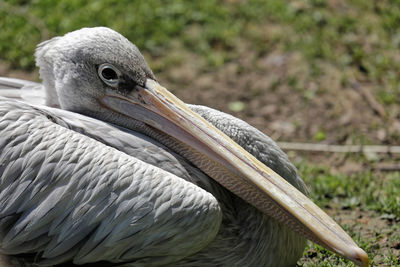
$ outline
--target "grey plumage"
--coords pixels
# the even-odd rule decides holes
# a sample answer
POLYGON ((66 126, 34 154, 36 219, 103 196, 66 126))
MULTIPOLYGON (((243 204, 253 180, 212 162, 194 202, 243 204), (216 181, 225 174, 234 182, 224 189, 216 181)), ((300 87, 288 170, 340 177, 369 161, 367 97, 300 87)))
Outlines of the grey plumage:
MULTIPOLYGON (((240 177, 230 165, 220 166, 230 159, 218 159, 222 154, 193 149, 199 145, 196 140, 190 147, 178 139, 193 141, 186 131, 169 124, 168 109, 153 110, 159 104, 145 92, 157 95, 148 84, 154 82, 155 77, 135 46, 119 34, 108 28, 81 29, 45 42, 37 47, 36 58, 44 86, 16 80, 0 79, 3 88, 0 92, 0 252, 14 260, 22 260, 30 264, 45 266, 64 263, 82 264, 102 262, 107 265, 130 266, 157 266, 161 265, 188 266, 287 266, 295 264, 305 247, 305 239, 229 191, 205 174, 216 172, 216 177, 232 174, 232 182, 240 177), (30 104, 9 99, 20 98, 29 102, 30 98, 25 96, 33 91, 35 96, 30 104), (212 159, 207 157, 218 157, 210 171, 206 165, 212 159), (103 78, 102 67, 108 71, 103 78), (45 102, 47 106, 36 105, 45 102), (126 102, 118 102, 122 97, 126 102)), ((286 156, 271 139, 246 123, 232 116, 206 107, 190 105, 188 106, 285 179, 300 191, 306 193, 305 185, 286 156)), ((306 235, 295 217, 288 217, 282 207, 272 209, 279 213, 278 219, 287 218, 289 226, 297 225, 295 230, 306 235)), ((237 190, 250 195, 256 204, 269 205, 272 200, 254 199, 254 187, 242 187, 237 190)), ((160 101, 168 102, 177 100, 162 97, 160 101)), ((242 164, 259 164, 245 159, 242 164)), ((318 217, 313 210, 312 217, 318 217)))
POLYGON ((216 200, 211 194, 169 173, 127 155, 117 150, 62 126, 63 121, 45 110, 38 110, 22 103, 3 99, 0 103, 0 130, 2 134, 0 160, 1 164, 0 211, 1 216, 0 227, 2 235, 1 242, 2 252, 6 254, 14 254, 42 252, 42 257, 47 258, 41 264, 54 264, 73 259, 75 264, 104 260, 115 262, 123 262, 128 259, 140 259, 144 261, 146 257, 158 257, 161 263, 175 260, 197 251, 210 241, 216 234, 221 218, 220 209, 216 200), (172 256, 161 257, 166 249, 172 256))
MULTIPOLYGON (((195 240, 196 235, 207 240, 213 239, 217 229, 219 233, 213 242, 205 250, 181 260, 179 264, 188 266, 210 264, 224 264, 228 262, 235 262, 240 266, 246 263, 250 266, 265 265, 269 260, 270 266, 280 265, 290 260, 293 264, 300 255, 304 247, 304 240, 255 209, 220 186, 184 159, 161 144, 141 134, 80 115, 61 110, 42 107, 39 109, 20 102, 4 99, 0 101, 1 132, 2 137, 0 162, 5 169, 1 171, 1 194, 0 203, 8 203, 4 197, 15 200, 0 210, 1 217, 7 218, 0 221, 1 230, 5 236, 2 242, 2 250, 7 254, 31 253, 44 250, 43 257, 50 257, 40 263, 44 265, 58 263, 64 260, 73 260, 75 264, 85 263, 79 252, 84 243, 79 243, 80 239, 73 239, 73 235, 78 235, 90 244, 96 233, 111 234, 104 230, 106 224, 109 230, 122 223, 123 219, 113 220, 119 206, 130 207, 130 212, 122 214, 133 220, 137 216, 135 206, 144 213, 142 192, 153 192, 158 188, 141 186, 142 191, 132 192, 123 200, 115 201, 108 191, 109 199, 95 204, 88 204, 91 193, 94 200, 98 194, 104 194, 101 184, 107 183, 117 186, 122 176, 130 181, 122 184, 126 187, 119 192, 127 191, 139 181, 141 171, 134 167, 139 165, 142 170, 146 170, 146 178, 153 168, 155 172, 163 169, 169 173, 163 173, 163 178, 171 176, 177 180, 170 190, 165 186, 162 191, 171 194, 163 199, 158 199, 158 203, 175 196, 179 199, 188 193, 186 204, 201 204, 203 214, 199 215, 197 220, 192 219, 196 211, 193 207, 186 207, 187 215, 171 214, 178 217, 179 221, 169 220, 167 228, 159 227, 160 223, 151 227, 157 207, 147 207, 149 214, 147 220, 143 219, 147 224, 142 241, 137 233, 133 239, 141 245, 148 243, 150 237, 157 237, 156 229, 162 233, 180 232, 189 243, 169 241, 176 248, 180 245, 176 258, 166 257, 162 259, 158 256, 160 264, 183 257, 194 252, 202 244, 195 240), (215 198, 196 187, 188 190, 177 176, 206 189, 220 198, 218 203, 215 198), (86 221, 72 216, 86 205, 96 205, 97 209, 81 212, 80 216, 87 216, 86 221), (205 194, 210 203, 204 204, 193 196, 195 192, 205 194), (275 240, 274 234, 280 237, 285 236, 282 240, 283 245, 268 242, 268 236, 275 240), (9 222, 21 217, 25 217, 10 228, 9 222), (224 217, 223 224, 219 225, 221 213, 220 208, 224 217), (241 254, 246 251, 252 252, 247 258, 241 254), (102 162, 115 154, 109 163, 102 162), (39 189, 43 190, 42 196, 35 194, 39 189), (287 251, 288 246, 293 248, 292 255, 287 251), (79 192, 72 201, 72 192, 79 192), (89 183, 89 179, 95 179, 96 184, 89 183), (76 155, 70 151, 78 151, 82 155, 76 155), (100 152, 104 159, 96 159, 100 152), (57 244, 56 239, 62 239, 63 243, 57 244), (122 172, 120 166, 124 166, 126 173, 122 172), (183 227, 179 228, 179 222, 185 223, 183 227), (107 200, 114 203, 107 207, 107 200), (85 179, 77 185, 77 179, 85 179), (71 224, 76 226, 72 229, 67 226, 71 224), (23 152, 24 147, 32 149, 23 152), (105 176, 106 169, 120 172, 109 171, 105 176), (125 199, 129 203, 121 205, 125 199), (251 254, 258 251, 257 257, 251 254), (279 247, 286 248, 279 252, 279 247), (213 207, 211 212, 207 206, 213 207), (64 236, 72 236, 66 240, 64 236), (101 145, 96 140, 108 146, 101 145), (65 180, 71 180, 67 185, 65 180), (17 140, 10 140, 16 136, 17 140), (21 227, 25 231, 18 231, 21 227), (198 231, 191 231, 192 227, 198 231), (31 182, 36 180, 38 184, 31 182)), ((234 125, 240 121, 236 118, 205 107, 190 106, 201 114, 218 114, 218 121, 234 125)), ((271 154, 287 161, 287 156, 272 142, 271 154)), ((107 253, 104 259, 94 252, 85 257, 99 260, 117 260, 107 253)), ((260 134, 245 123, 249 138, 260 134)), ((118 254, 129 249, 124 242, 122 247, 118 246, 118 254)), ((102 256, 108 249, 105 245, 97 247, 102 256)), ((270 139, 266 138, 260 146, 271 146, 270 139)), ((262 160, 266 163, 272 161, 271 157, 263 156, 262 160)), ((131 259, 143 259, 132 252, 131 259)), ((294 180, 304 188, 297 175, 294 180)), ((296 174, 293 166, 288 172, 296 174)), ((235 129, 228 132, 235 137, 235 129)), ((151 265, 158 264, 151 258, 151 265)), ((130 234, 129 230, 125 229, 124 234, 130 234)), ((147 250, 157 250, 150 246, 147 250)), ((171 199, 168 205, 174 206, 171 199)), ((141 261, 136 260, 134 267, 141 261)), ((288 170, 278 170, 284 173, 288 170)), ((128 244, 134 243, 130 239, 128 244)))
MULTIPOLYGON (((162 239, 153 242, 161 244, 163 239, 168 239, 167 250, 176 257, 158 257, 160 264, 182 258, 197 251, 212 239, 220 228, 219 233, 208 249, 181 261, 181 265, 223 264, 227 262, 237 262, 238 266, 245 263, 255 266, 273 258, 286 262, 287 251, 280 257, 268 255, 269 248, 267 229, 275 228, 276 235, 287 234, 285 247, 297 243, 292 256, 294 262, 303 248, 304 241, 295 234, 281 226, 224 189, 178 155, 146 136, 83 116, 65 111, 41 107, 41 109, 3 98, 0 102, 0 129, 2 136, 0 160, 2 168, 0 203, 8 203, 0 209, 1 218, 2 252, 8 254, 17 254, 43 251, 44 265, 59 263, 65 260, 73 260, 76 265, 95 260, 123 261, 129 259, 117 257, 129 250, 130 260, 137 259, 135 265, 146 260, 143 255, 150 257, 149 250, 163 254, 162 245, 145 245, 152 242, 151 237, 162 239), (175 206, 177 212, 172 214, 158 213, 161 205, 168 201, 168 207, 175 206), (237 251, 260 249, 258 257, 245 258, 237 251), (184 182, 178 176, 196 184, 220 197, 220 203, 212 196, 199 188, 184 182), (245 240, 240 235, 236 237, 231 233, 239 231, 243 228, 261 228, 262 232, 258 231, 243 231, 245 240), (162 190, 161 197, 151 204, 150 192, 155 195, 157 190, 162 190), (99 252, 86 255, 85 251, 96 246, 99 252), (133 233, 133 237, 125 242, 116 242, 133 233), (137 242, 142 253, 135 253, 133 248, 137 242), (220 227, 221 209, 224 215, 224 221, 220 227), (134 220, 136 228, 127 230, 134 220), (107 236, 110 244, 100 242, 107 236), (236 250, 231 248, 232 243, 237 243, 236 250), (163 182, 156 180, 161 174, 163 182), (240 213, 234 214, 232 209, 237 209, 240 213), (183 236, 172 239, 173 234, 183 236), (197 238, 205 239, 202 244, 197 238), (221 243, 227 247, 221 250, 221 243), (141 179, 141 175, 146 175, 146 179, 141 179), (186 209, 178 209, 183 204, 186 209), (198 209, 189 205, 198 205, 198 209), (183 210, 188 214, 179 214, 183 210), (7 199, 14 199, 11 204, 7 199), (173 252, 174 247, 179 253, 173 252), (10 227, 10 221, 15 223, 10 227), (109 188, 105 184, 114 186, 109 188)), ((191 106, 204 114, 218 113, 220 121, 238 120, 205 107, 191 106)), ((271 154, 287 159, 277 146, 273 145, 275 151, 271 154)), ((263 157, 265 163, 271 160, 267 157, 263 157)), ((252 129, 248 125, 248 133, 253 133, 252 129)), ((264 145, 270 145, 268 138, 264 145)), ((151 257, 151 264, 157 264, 151 257)), ((228 132, 234 136, 235 130, 228 132)), ((295 173, 293 166, 291 172, 295 173)))

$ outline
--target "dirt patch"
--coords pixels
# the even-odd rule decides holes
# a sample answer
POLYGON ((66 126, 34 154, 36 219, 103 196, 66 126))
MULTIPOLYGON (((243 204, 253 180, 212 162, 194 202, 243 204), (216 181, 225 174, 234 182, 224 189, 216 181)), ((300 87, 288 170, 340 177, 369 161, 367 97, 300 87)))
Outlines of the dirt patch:
MULTIPOLYGON (((359 233, 367 243, 368 250, 366 251, 369 255, 373 266, 388 266, 388 259, 392 259, 396 261, 395 264, 400 264, 398 260, 400 256, 400 247, 399 243, 400 233, 399 222, 389 216, 383 216, 371 211, 365 211, 357 208, 352 210, 334 209, 329 209, 325 211, 339 223, 344 226, 347 232, 359 233)), ((305 253, 302 259, 297 263, 301 266, 318 265, 332 257, 332 254, 322 254, 315 248, 311 246, 305 253)), ((355 239, 356 243, 360 243, 360 240, 355 239)))
POLYGON ((400 256, 400 243, 399 245, 400 232, 399 221, 392 216, 387 214, 381 215, 371 211, 364 211, 357 208, 356 209, 340 210, 337 209, 327 210, 327 213, 333 217, 337 222, 351 229, 352 232, 360 233, 364 239, 370 239, 369 247, 373 250, 379 248, 379 252, 372 259, 375 263, 382 264, 384 263, 386 258, 391 257, 398 260, 400 256))
MULTIPOLYGON (((400 143, 400 123, 396 117, 390 115, 383 117, 375 112, 366 99, 354 88, 354 84, 344 81, 347 76, 334 66, 321 62, 318 67, 320 74, 313 79, 313 69, 299 53, 285 53, 273 52, 260 57, 249 52, 234 62, 229 63, 214 71, 204 71, 195 67, 193 61, 187 62, 159 74, 160 81, 186 102, 206 105, 230 113, 245 120, 277 140, 303 141, 310 142, 322 141, 326 143, 340 144, 385 143, 400 143), (244 108, 239 111, 232 111, 229 104, 238 101, 244 104, 244 108)), ((370 91, 372 85, 367 82, 361 82, 356 85, 370 91)))
POLYGON ((12 69, 7 64, 0 61, 0 76, 17 78, 22 79, 33 81, 38 81, 38 77, 39 77, 37 69, 31 72, 24 71, 12 69))

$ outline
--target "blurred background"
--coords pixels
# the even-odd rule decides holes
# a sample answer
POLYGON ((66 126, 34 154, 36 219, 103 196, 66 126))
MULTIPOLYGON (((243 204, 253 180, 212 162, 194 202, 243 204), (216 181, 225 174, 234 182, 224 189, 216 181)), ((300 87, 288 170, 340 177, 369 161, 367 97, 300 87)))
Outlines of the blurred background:
MULTIPOLYGON (((107 26, 121 33, 138 46, 160 82, 185 102, 206 105, 240 117, 270 136, 277 141, 343 145, 400 145, 400 1, 334 0, 313 0, 303 1, 261 0, 143 1, 113 0, 106 1, 50 0, 16 1, 0 1, 0 75, 39 81, 33 55, 36 45, 40 42, 82 27, 107 26)), ((375 266, 400 266, 400 154, 387 154, 371 152, 359 153, 304 152, 287 149, 290 158, 296 165, 310 189, 312 199, 339 222, 361 247, 367 251, 375 266)), ((352 264, 311 243, 297 265, 304 266, 351 266, 352 264)))

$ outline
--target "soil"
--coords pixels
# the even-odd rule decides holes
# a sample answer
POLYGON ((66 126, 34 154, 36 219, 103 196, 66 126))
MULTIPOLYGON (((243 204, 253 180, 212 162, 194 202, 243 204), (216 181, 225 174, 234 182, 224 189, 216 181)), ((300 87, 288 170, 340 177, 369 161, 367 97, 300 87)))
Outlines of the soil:
POLYGON ((164 72, 158 76, 161 82, 185 102, 206 105, 230 113, 247 121, 276 140, 312 142, 319 141, 335 144, 359 144, 365 142, 376 144, 400 144, 400 121, 398 117, 399 110, 386 114, 384 108, 372 98, 373 104, 378 105, 375 109, 368 98, 364 96, 363 92, 369 92, 371 86, 366 82, 350 82, 343 84, 343 75, 336 67, 320 64, 322 75, 313 80, 309 79, 311 71, 300 54, 292 53, 283 54, 273 53, 260 57, 246 53, 234 63, 228 63, 214 71, 205 71, 194 65, 197 60, 187 60, 179 66, 164 72), (230 104, 238 101, 244 104, 243 109, 238 111, 230 109, 230 104))
POLYGON ((353 229, 354 232, 362 233, 363 238, 377 241, 369 245, 380 249, 381 254, 377 255, 372 259, 376 262, 384 262, 384 258, 393 252, 394 258, 400 258, 400 244, 398 240, 392 240, 396 233, 393 230, 393 226, 400 222, 389 216, 383 216, 371 211, 364 211, 360 209, 351 209, 343 210, 336 209, 334 210, 327 210, 328 214, 332 216, 336 221, 342 225, 356 225, 353 229))
MULTIPOLYGON (((353 231, 358 233, 364 237, 362 238, 369 240, 369 246, 373 249, 379 249, 379 253, 369 260, 375 262, 374 266, 387 266, 384 264, 386 258, 391 256, 395 259, 400 259, 400 242, 397 240, 393 240, 396 238, 396 234, 393 230, 393 226, 399 223, 399 222, 389 216, 386 218, 372 211, 364 211, 358 208, 354 209, 332 209, 324 210, 341 225, 349 226, 353 231)), ((312 264, 316 265, 320 264, 321 259, 317 257, 318 253, 314 248, 310 248, 307 252, 307 257, 303 257, 299 262, 300 265, 308 265, 312 264)))

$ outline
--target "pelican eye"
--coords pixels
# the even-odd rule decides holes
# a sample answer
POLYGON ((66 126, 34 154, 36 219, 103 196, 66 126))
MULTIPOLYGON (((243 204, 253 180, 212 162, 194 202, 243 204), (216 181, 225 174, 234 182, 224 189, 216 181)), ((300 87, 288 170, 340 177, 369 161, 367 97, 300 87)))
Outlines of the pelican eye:
POLYGON ((119 70, 112 65, 110 64, 103 64, 99 66, 98 70, 98 74, 102 81, 108 85, 113 87, 117 86, 119 82, 119 78, 121 74, 119 70))

